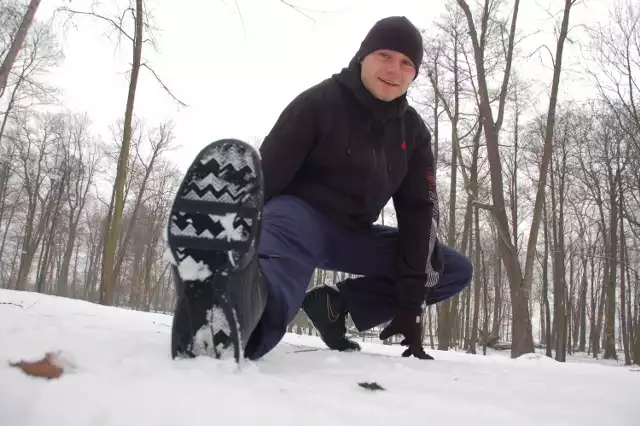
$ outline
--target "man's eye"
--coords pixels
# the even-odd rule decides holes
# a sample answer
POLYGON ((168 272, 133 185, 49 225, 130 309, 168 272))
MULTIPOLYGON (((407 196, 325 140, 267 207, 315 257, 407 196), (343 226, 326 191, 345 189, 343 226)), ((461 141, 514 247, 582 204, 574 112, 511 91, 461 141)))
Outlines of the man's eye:
POLYGON ((410 61, 408 60, 404 60, 403 62, 403 66, 404 65, 408 67, 415 68, 414 64, 410 61))
POLYGON ((384 52, 380 52, 380 56, 386 59, 387 59, 391 56, 389 55, 388 54, 384 52))

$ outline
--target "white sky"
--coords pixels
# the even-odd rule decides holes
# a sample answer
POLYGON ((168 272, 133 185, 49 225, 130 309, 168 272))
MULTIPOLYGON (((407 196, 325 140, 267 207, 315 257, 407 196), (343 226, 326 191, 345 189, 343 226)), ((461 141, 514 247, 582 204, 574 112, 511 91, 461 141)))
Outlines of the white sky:
MULTIPOLYGON (((161 1, 147 1, 153 14, 155 24, 160 30, 157 34, 157 54, 147 44, 142 54, 179 99, 188 104, 191 108, 180 108, 164 93, 151 74, 144 69, 141 75, 134 111, 154 125, 162 120, 171 119, 175 122, 177 141, 182 147, 172 159, 184 170, 205 143, 222 137, 261 138, 268 132, 282 110, 297 94, 346 66, 368 30, 377 20, 390 15, 405 15, 419 27, 428 26, 443 10, 444 1, 402 0, 292 0, 293 3, 329 13, 311 13, 313 21, 277 0, 236 0, 199 0, 161 1)), ((98 132, 109 139, 108 126, 123 116, 128 84, 125 73, 129 70, 130 48, 124 41, 120 49, 104 35, 108 25, 88 18, 77 17, 77 29, 68 30, 64 39, 65 63, 51 77, 64 92, 63 102, 72 112, 88 112, 98 132)), ((550 39, 553 24, 538 5, 553 0, 540 0, 536 3, 523 2, 519 27, 528 32, 541 28, 547 32, 531 40, 532 45, 550 41, 551 50, 555 51, 554 39, 550 39)), ((54 8, 66 2, 62 0, 42 2, 36 18, 47 19, 54 8)), ((67 3, 70 8, 86 10, 92 0, 76 0, 67 3)), ((583 6, 575 11, 573 23, 581 22, 587 9, 583 6)), ((607 0, 586 0, 589 10, 605 5, 607 0)), ((550 69, 536 68, 544 79, 550 81, 550 69)), ((554 0, 554 11, 561 11, 563 2, 554 0)))

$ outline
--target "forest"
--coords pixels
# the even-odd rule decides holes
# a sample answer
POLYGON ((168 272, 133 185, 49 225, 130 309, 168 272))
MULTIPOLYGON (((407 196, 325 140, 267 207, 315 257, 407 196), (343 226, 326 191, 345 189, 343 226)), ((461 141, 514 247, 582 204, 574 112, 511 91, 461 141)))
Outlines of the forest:
MULTIPOLYGON (((520 0, 446 0, 446 13, 434 17, 432 25, 424 30, 424 57, 420 75, 408 95, 430 130, 437 164, 440 213, 439 240, 467 255, 475 267, 472 283, 460 296, 424 310, 424 344, 437 349, 486 353, 488 349, 509 351, 512 357, 536 351, 563 362, 568 354, 583 352, 595 357, 640 365, 640 80, 640 0, 612 0, 598 25, 586 27, 571 19, 588 0, 561 0, 545 11, 552 39, 540 41, 521 29, 527 17, 520 14, 520 0), (569 96, 581 84, 588 96, 569 96), (535 73, 524 64, 537 63, 535 73)), ((0 288, 38 292, 142 311, 172 313, 175 298, 164 239, 168 209, 183 173, 171 158, 177 142, 174 121, 151 122, 135 106, 138 79, 150 79, 177 104, 183 103, 152 67, 142 60, 144 50, 152 48, 147 33, 151 28, 143 0, 120 1, 109 10, 63 6, 55 14, 63 20, 95 20, 119 36, 119 44, 131 53, 123 118, 111 124, 109 138, 96 134, 89 115, 69 110, 60 103, 60 89, 47 82, 46 75, 65 61, 53 22, 38 19, 39 1, 0 0, 0 288)), ((317 270, 308 286, 333 284, 346 277, 341 271, 317 270)), ((302 312, 290 326, 292 332, 313 333, 302 312)), ((391 202, 379 217, 379 223, 394 224, 394 214, 391 202)), ((375 340, 378 332, 350 330, 357 338, 375 340)))

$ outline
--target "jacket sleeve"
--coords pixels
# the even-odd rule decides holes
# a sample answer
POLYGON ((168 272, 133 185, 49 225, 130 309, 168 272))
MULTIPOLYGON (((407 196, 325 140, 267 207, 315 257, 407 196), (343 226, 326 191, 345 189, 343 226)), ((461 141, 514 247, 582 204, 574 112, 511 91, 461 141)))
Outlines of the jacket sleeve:
POLYGON ((265 187, 265 203, 271 198, 280 194, 291 181, 301 166, 306 156, 313 146, 317 136, 319 127, 317 123, 318 117, 317 112, 318 108, 312 92, 307 90, 296 97, 282 112, 272 129, 265 138, 259 149, 261 157, 265 187))
POLYGON ((393 197, 397 217, 399 236, 399 246, 397 264, 400 306, 418 307, 423 304, 427 289, 424 287, 433 287, 437 282, 442 271, 442 259, 437 246, 437 230, 439 219, 439 213, 436 186, 436 176, 435 163, 432 151, 430 133, 420 119, 420 130, 416 140, 417 145, 409 159, 407 174, 400 187, 393 197))

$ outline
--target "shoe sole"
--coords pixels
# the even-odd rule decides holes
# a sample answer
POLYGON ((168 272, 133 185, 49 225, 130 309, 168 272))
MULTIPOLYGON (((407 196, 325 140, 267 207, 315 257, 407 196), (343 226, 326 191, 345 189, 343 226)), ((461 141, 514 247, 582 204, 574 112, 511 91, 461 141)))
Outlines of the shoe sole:
POLYGON ((249 144, 235 139, 226 139, 212 142, 200 152, 189 168, 178 190, 170 212, 166 237, 174 272, 179 278, 176 307, 172 329, 171 358, 183 357, 210 356, 218 359, 230 357, 231 352, 237 363, 243 358, 241 327, 230 295, 228 278, 231 273, 246 266, 255 253, 259 231, 263 198, 263 179, 259 154, 249 144))

